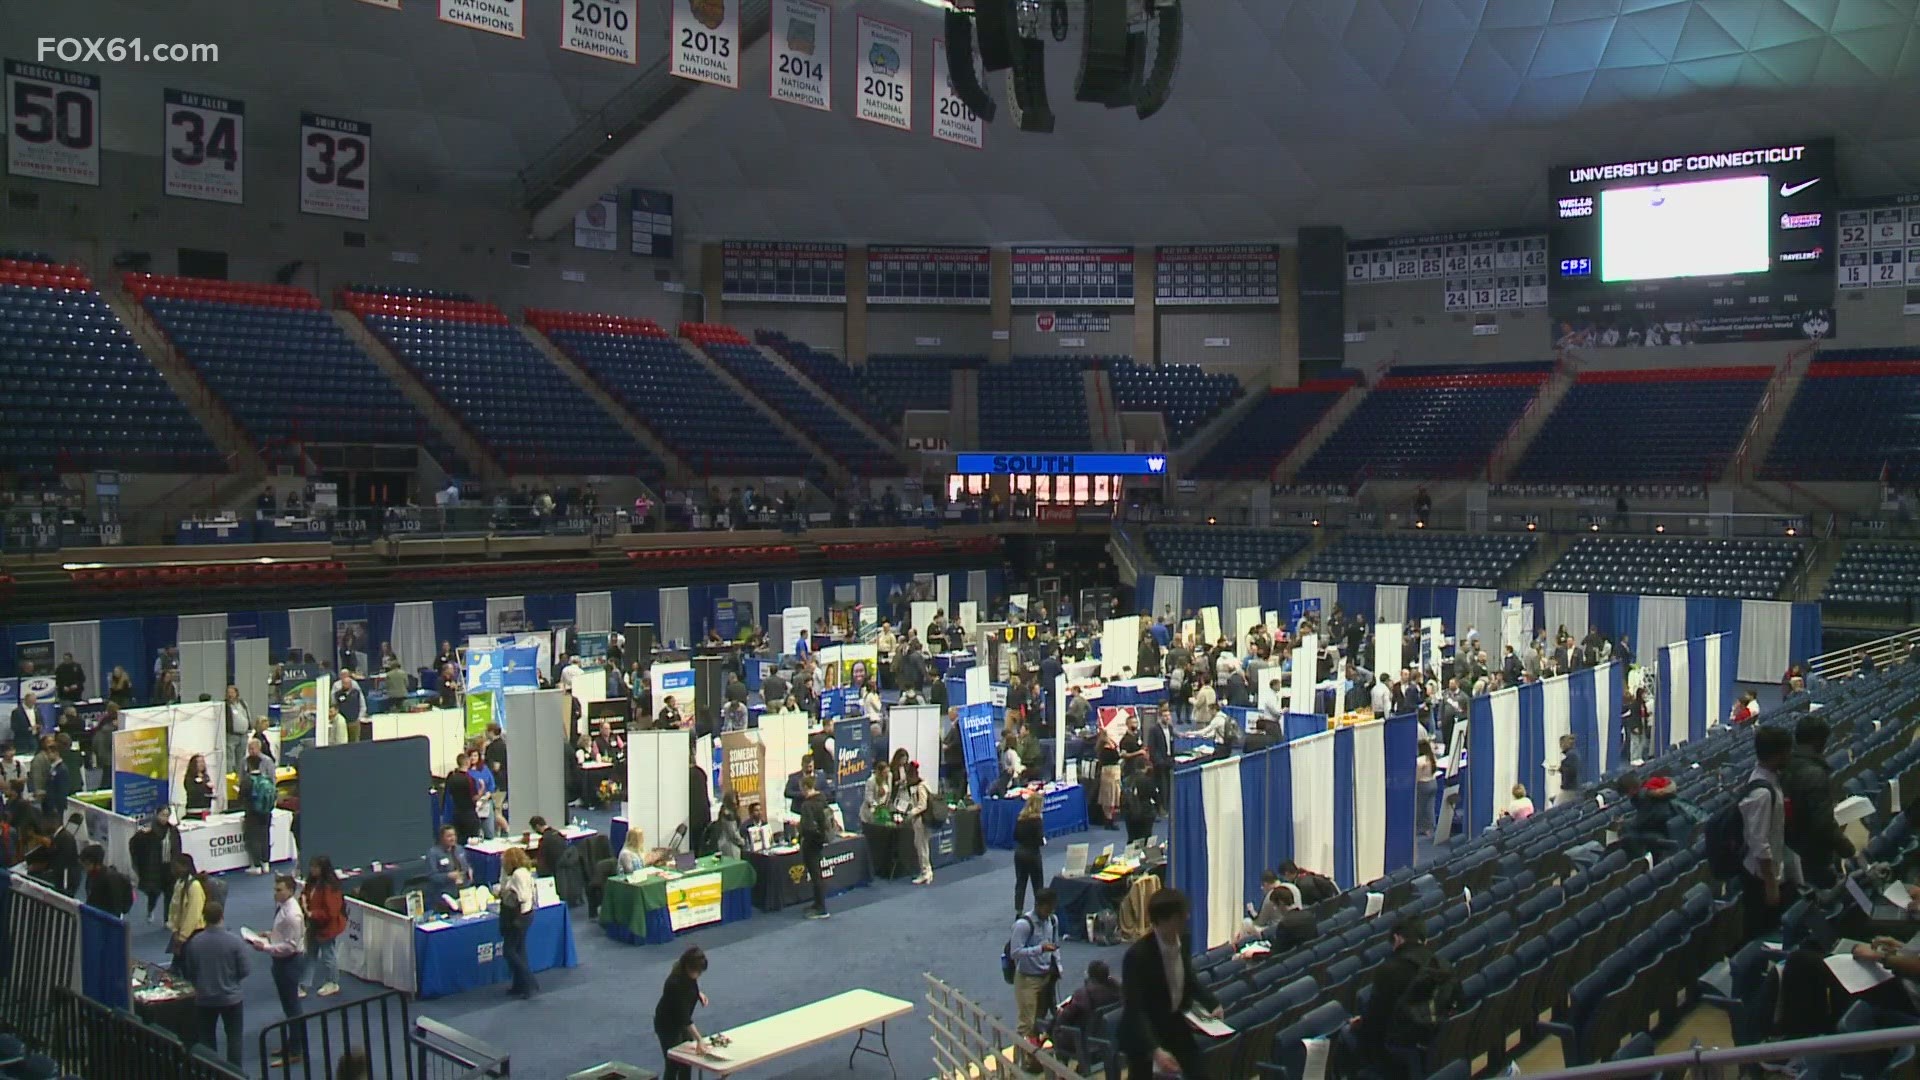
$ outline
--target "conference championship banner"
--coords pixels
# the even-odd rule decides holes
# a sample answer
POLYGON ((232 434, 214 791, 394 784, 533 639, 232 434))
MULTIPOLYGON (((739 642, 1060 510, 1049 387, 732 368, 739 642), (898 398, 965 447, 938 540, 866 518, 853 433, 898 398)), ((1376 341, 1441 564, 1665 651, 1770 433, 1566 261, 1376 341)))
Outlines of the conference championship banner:
POLYGON ((771 302, 844 303, 846 298, 845 279, 846 248, 844 244, 725 241, 722 246, 723 299, 771 302))
POLYGON ((630 250, 632 254, 661 258, 671 258, 674 254, 674 234, 673 195, 666 193, 637 190, 632 193, 630 250))
POLYGON ((157 726, 115 732, 112 737, 112 808, 116 814, 141 820, 148 818, 169 802, 169 728, 163 724, 157 726))
POLYGON ((671 74, 680 78, 736 89, 740 86, 740 41, 738 0, 671 0, 673 13, 670 23, 669 57, 671 74))
POLYGON ((576 248, 613 252, 618 250, 618 195, 610 193, 602 196, 594 203, 576 212, 574 220, 574 244, 576 248))
POLYGON ((620 63, 638 64, 638 25, 637 0, 563 0, 561 7, 562 22, 560 43, 561 49, 620 63))
POLYGON ((371 124, 304 111, 301 116, 301 147, 300 206, 301 212, 366 221, 370 215, 371 124))
POLYGON ((163 158, 165 194, 172 196, 233 204, 244 203, 244 104, 238 100, 169 89, 163 90, 163 158))
POLYGON ((855 116, 860 119, 905 131, 913 129, 913 36, 909 30, 861 15, 857 21, 856 105, 855 116))
POLYGON ((1156 304, 1166 306, 1193 305, 1270 305, 1280 303, 1279 250, 1276 245, 1248 244, 1159 247, 1156 257, 1156 304))
POLYGON ((8 124, 7 147, 8 175, 92 186, 100 186, 101 151, 100 78, 91 74, 7 59, 4 66, 8 124))
POLYGON ((985 125, 982 119, 954 93, 944 40, 935 38, 932 49, 932 134, 936 139, 983 150, 985 125))
POLYGON ((822 111, 832 111, 833 22, 830 6, 815 0, 776 0, 773 11, 769 96, 774 99, 822 111))
MULTIPOLYGON (((525 0, 440 0, 439 17, 440 21, 514 38, 524 38, 525 0)), ((580 0, 565 0, 570 6, 580 0)))
POLYGON ((868 304, 929 303, 948 305, 985 306, 991 302, 991 250, 985 247, 958 247, 870 245, 867 252, 868 304))
POLYGON ((1134 253, 1131 247, 1015 246, 1012 250, 1012 303, 1017 306, 1042 306, 1062 304, 1087 304, 1105 306, 1131 306, 1134 301, 1134 253))

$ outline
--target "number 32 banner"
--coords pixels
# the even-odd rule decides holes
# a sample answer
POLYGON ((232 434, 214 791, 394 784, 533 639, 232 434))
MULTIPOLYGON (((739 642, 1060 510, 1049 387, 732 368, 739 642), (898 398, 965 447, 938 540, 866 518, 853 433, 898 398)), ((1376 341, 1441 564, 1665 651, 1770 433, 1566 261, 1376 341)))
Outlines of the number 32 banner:
POLYGON ((770 52, 770 95, 773 99, 824 111, 832 111, 832 13, 828 5, 814 0, 777 0, 773 10, 773 34, 770 52))
POLYGON ((858 20, 857 55, 856 118, 906 131, 913 130, 913 38, 909 30, 862 16, 858 20))
POLYGON ((368 221, 370 207, 371 127, 369 123, 303 112, 301 118, 301 152, 300 207, 302 212, 368 221))
POLYGON ((170 196, 236 204, 244 202, 244 104, 237 100, 169 89, 164 91, 163 129, 165 193, 170 196))
POLYGON ((672 0, 673 14, 670 23, 670 45, 671 73, 677 77, 737 89, 740 85, 739 0, 672 0))

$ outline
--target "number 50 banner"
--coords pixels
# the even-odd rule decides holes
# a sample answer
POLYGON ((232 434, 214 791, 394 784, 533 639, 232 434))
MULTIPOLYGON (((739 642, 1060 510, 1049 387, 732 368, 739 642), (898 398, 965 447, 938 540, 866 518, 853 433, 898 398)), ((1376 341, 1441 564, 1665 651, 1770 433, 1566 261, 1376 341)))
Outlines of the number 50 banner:
POLYGON ((909 30, 862 16, 858 20, 857 53, 856 118, 907 131, 913 130, 913 37, 909 30))

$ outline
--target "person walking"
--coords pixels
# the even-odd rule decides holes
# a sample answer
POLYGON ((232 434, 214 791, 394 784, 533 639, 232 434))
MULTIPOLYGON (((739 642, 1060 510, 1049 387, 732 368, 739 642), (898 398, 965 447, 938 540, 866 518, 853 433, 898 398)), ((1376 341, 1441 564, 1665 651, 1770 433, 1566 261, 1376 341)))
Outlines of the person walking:
POLYGON ((1028 883, 1032 884, 1037 896, 1045 882, 1041 857, 1041 848, 1045 842, 1043 797, 1037 793, 1029 796, 1025 806, 1017 817, 1014 828, 1015 911, 1017 915, 1024 912, 1028 883))
POLYGON ((1205 1080, 1206 1074, 1186 1013, 1196 1009, 1210 1015, 1219 1016, 1218 1000, 1196 975, 1184 938, 1189 909, 1185 896, 1174 888, 1160 890, 1148 900, 1147 911, 1151 932, 1129 947, 1122 960, 1122 1011, 1118 1026, 1120 1050, 1126 1061, 1128 1080, 1152 1080, 1158 1074, 1177 1072, 1185 1080, 1205 1080))
POLYGON ((708 960, 702 948, 695 946, 688 948, 675 962, 666 979, 654 1013, 654 1029, 661 1046, 664 1062, 661 1080, 693 1080, 691 1066, 673 1060, 668 1056, 671 1050, 683 1043, 693 1043, 693 1053, 703 1056, 707 1053, 707 1042, 693 1022, 694 1008, 710 1005, 707 996, 699 989, 698 980, 708 969, 708 960))
POLYGON ((248 873, 258 875, 271 873, 271 824, 278 797, 274 766, 256 750, 246 756, 240 784, 244 806, 243 823, 243 837, 249 861, 248 873))
POLYGON ((322 997, 339 993, 337 955, 337 940, 347 927, 343 893, 330 857, 322 855, 311 860, 301 899, 307 927, 307 983, 299 992, 302 997, 310 991, 322 997))
POLYGON ((806 913, 808 919, 825 919, 831 917, 826 908, 822 855, 830 830, 831 813, 825 798, 819 791, 811 777, 802 782, 800 805, 800 846, 806 874, 812 889, 812 905, 806 913))
POLYGON ((523 848, 508 849, 502 860, 502 883, 499 890, 500 908, 499 918, 506 959, 512 974, 509 996, 521 999, 531 998, 539 989, 528 962, 526 937, 537 910, 537 895, 529 857, 523 848))
POLYGON ((194 1003, 199 1021, 197 1041, 217 1047, 220 1027, 225 1027, 227 1061, 237 1069, 242 1065, 243 997, 240 988, 250 969, 246 944, 224 927, 224 905, 218 900, 208 900, 200 912, 205 927, 185 941, 176 953, 174 969, 194 986, 194 1003))
POLYGON ((1129 846, 1152 836, 1156 817, 1156 786, 1149 771, 1140 758, 1130 758, 1124 767, 1125 775, 1122 782, 1121 809, 1129 846))
POLYGON ((290 1024, 283 1037, 282 1048, 267 1060, 268 1067, 286 1067, 303 1061, 306 1043, 300 996, 300 982, 305 963, 308 929, 305 916, 297 896, 298 888, 292 877, 283 875, 275 878, 273 893, 276 905, 274 921, 267 937, 252 936, 245 939, 253 948, 270 956, 272 978, 285 1018, 290 1024))
POLYGON ((1035 893, 1033 910, 1016 915, 1009 937, 1008 953, 1013 963, 1017 1021, 1016 1029, 1025 1045, 1020 1048, 1023 1067, 1031 1061, 1025 1050, 1040 1044, 1042 1014, 1052 985, 1060 976, 1058 953, 1060 939, 1058 921, 1054 913, 1056 896, 1052 888, 1040 888, 1035 893))
POLYGON ((180 834, 172 822, 172 809, 163 805, 138 829, 128 842, 129 854, 135 870, 138 887, 146 898, 147 922, 154 922, 156 905, 163 921, 170 915, 173 866, 182 853, 180 834))

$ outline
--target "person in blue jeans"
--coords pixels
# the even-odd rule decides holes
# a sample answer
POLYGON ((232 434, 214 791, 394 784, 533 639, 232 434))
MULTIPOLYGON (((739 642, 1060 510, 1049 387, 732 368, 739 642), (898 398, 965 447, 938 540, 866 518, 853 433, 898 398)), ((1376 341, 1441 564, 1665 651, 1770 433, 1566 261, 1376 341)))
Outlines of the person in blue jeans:
POLYGON ((291 876, 277 876, 274 883, 275 915, 270 933, 266 939, 253 938, 248 942, 253 948, 270 955, 273 982, 285 1017, 291 1024, 286 1032, 281 1051, 272 1056, 267 1063, 269 1067, 285 1067, 304 1060, 305 1040, 304 1024, 299 1021, 303 1011, 300 996, 300 982, 304 969, 307 931, 305 915, 298 900, 298 887, 291 876))
POLYGON ((224 926, 224 905, 219 900, 206 900, 202 910, 203 929, 189 937, 180 947, 175 957, 175 971, 194 985, 194 1001, 199 1020, 199 1041, 215 1046, 220 1028, 224 1026, 226 1038, 226 1059, 237 1068, 241 1065, 243 1052, 242 1034, 244 1026, 242 985, 250 969, 247 946, 224 926))

